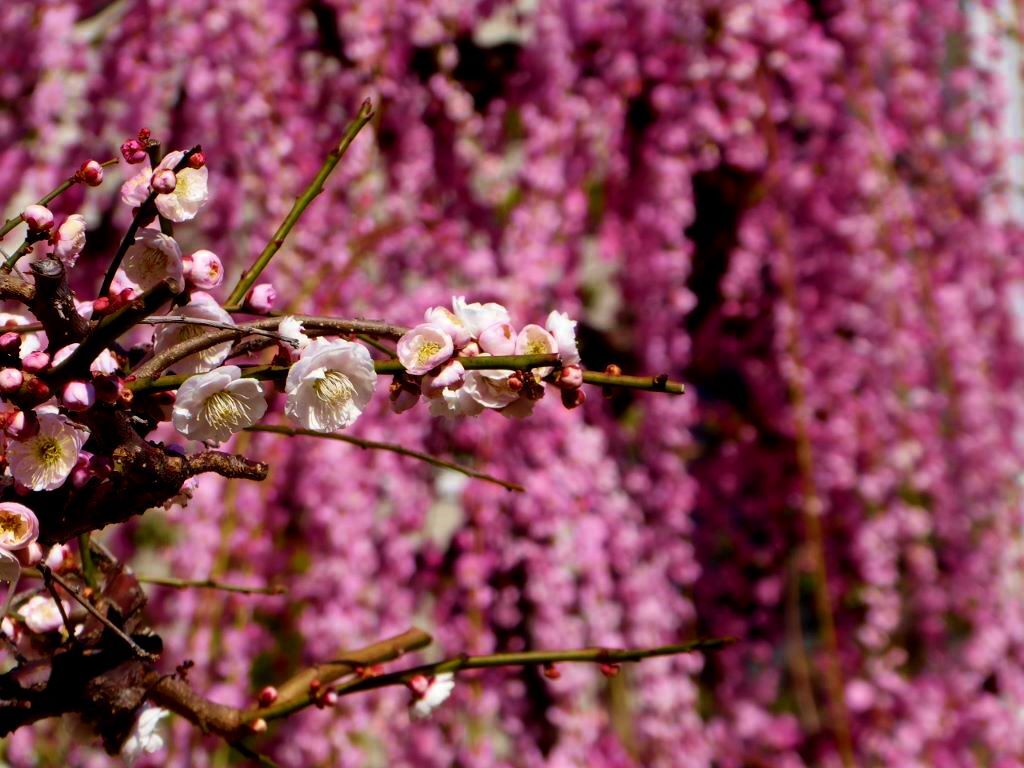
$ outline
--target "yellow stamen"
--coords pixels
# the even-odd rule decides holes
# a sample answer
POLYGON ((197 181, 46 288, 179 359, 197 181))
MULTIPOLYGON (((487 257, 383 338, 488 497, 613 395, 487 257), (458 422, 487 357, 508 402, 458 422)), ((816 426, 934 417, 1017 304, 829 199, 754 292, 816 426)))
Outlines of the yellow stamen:
POLYGON ((233 430, 243 421, 245 416, 243 408, 236 397, 229 392, 221 391, 213 394, 205 400, 202 409, 202 417, 215 429, 227 428, 233 430))
POLYGON ((427 363, 435 356, 439 353, 442 348, 439 343, 431 341, 423 341, 419 347, 417 354, 417 360, 418 364, 423 365, 427 363))
POLYGON ((326 370, 322 378, 317 379, 313 384, 314 392, 320 400, 334 407, 341 405, 351 400, 355 393, 355 389, 349 377, 337 370, 326 370))

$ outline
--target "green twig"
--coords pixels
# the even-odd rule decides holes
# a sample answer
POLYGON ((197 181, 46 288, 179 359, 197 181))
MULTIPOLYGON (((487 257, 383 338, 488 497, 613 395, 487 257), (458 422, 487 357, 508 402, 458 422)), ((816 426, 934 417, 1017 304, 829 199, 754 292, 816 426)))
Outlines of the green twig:
POLYGON ((271 433, 291 437, 304 436, 336 440, 352 444, 364 449, 374 449, 388 451, 422 461, 437 467, 458 472, 470 477, 495 484, 512 491, 523 492, 525 488, 520 484, 508 481, 480 472, 461 464, 447 461, 425 453, 406 448, 400 445, 363 439, 340 433, 322 433, 311 430, 282 426, 261 424, 248 427, 246 431, 271 433))
POLYGON ((91 550, 91 534, 87 532, 79 535, 78 542, 83 575, 87 585, 95 589, 97 586, 96 569, 91 550))
POLYGON ((0 268, 5 273, 11 272, 19 260, 28 254, 36 243, 44 241, 48 238, 48 232, 33 231, 29 231, 25 239, 15 252, 8 258, 0 268))
POLYGON ((196 588, 216 590, 244 594, 279 595, 287 593, 285 587, 279 585, 267 586, 249 586, 224 583, 211 578, 199 580, 183 579, 171 577, 160 577, 136 575, 138 582, 178 589, 196 588))
POLYGON ((370 101, 366 100, 362 104, 356 118, 347 126, 341 141, 329 154, 315 177, 307 188, 296 200, 288 214, 252 266, 243 273, 224 306, 227 311, 235 311, 240 308, 249 290, 282 246, 287 236, 311 203, 323 190, 323 185, 359 132, 373 116, 373 111, 370 101))
MULTIPOLYGON (((80 182, 76 175, 67 179, 46 195, 36 202, 39 205, 46 206, 53 200, 66 191, 72 186, 80 182)), ((21 215, 18 215, 7 220, 0 228, 0 240, 4 237, 22 221, 21 215)), ((100 164, 105 168, 116 165, 118 161, 115 157, 100 164)))

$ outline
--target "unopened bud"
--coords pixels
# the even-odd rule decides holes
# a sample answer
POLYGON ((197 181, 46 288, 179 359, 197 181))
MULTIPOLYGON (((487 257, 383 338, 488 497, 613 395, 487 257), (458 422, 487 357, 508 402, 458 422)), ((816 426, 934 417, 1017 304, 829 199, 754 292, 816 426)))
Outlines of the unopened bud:
POLYGON ((326 692, 322 698, 323 703, 328 707, 332 707, 336 706, 339 700, 338 694, 335 691, 331 690, 326 692))
POLYGON ((599 669, 602 675, 603 675, 607 678, 612 678, 618 675, 620 668, 620 664, 606 662, 599 664, 599 669))
POLYGON ((94 316, 101 316, 107 313, 110 309, 111 301, 109 297, 104 296, 98 298, 92 302, 93 309, 92 310, 94 316))
POLYGON ((169 169, 162 169, 153 174, 150 181, 150 185, 153 190, 161 194, 167 194, 172 192, 176 189, 177 180, 173 171, 169 169))
POLYGON ((510 376, 509 377, 506 382, 508 389, 514 392, 518 392, 523 388, 524 384, 522 377, 518 373, 510 376))
POLYGON ((26 383, 26 389, 29 396, 35 401, 42 402, 53 395, 48 385, 40 378, 32 377, 26 383))
POLYGON ((517 335, 510 323, 502 322, 490 326, 481 333, 478 340, 480 348, 493 355, 511 355, 515 353, 517 335))
POLYGON ((21 334, 13 332, 6 332, 0 335, 0 351, 10 354, 15 355, 20 351, 22 340, 21 334))
POLYGON ((110 375, 96 375, 93 380, 93 384, 96 394, 97 399, 103 402, 112 404, 118 401, 123 389, 123 385, 118 377, 110 375))
POLYGON ((54 222, 54 217, 52 212, 43 205, 33 204, 26 207, 22 214, 22 218, 26 223, 31 231, 46 231, 50 229, 54 222))
POLYGON ((7 394, 17 391, 23 383, 24 377, 21 371, 15 368, 5 368, 0 370, 0 392, 7 394))
POLYGON ((204 168, 206 161, 204 152, 198 151, 190 156, 188 162, 189 167, 196 169, 204 168))
POLYGON ((264 314, 270 312, 277 297, 275 288, 270 283, 262 283, 254 286, 249 292, 246 298, 246 307, 255 313, 264 314))
POLYGON ((583 382, 583 375, 582 368, 577 365, 570 365, 562 368, 558 373, 557 386, 564 389, 575 389, 581 387, 583 382))
POLYGON ((309 689, 311 693, 315 695, 321 687, 322 683, 318 678, 314 678, 309 684, 309 689))
POLYGON ((561 676, 561 672, 552 663, 547 663, 543 665, 543 673, 544 677, 550 680, 558 680, 561 676))
POLYGON ((276 701, 278 697, 278 690, 273 686, 266 686, 259 692, 258 700, 260 707, 268 707, 276 701))
POLYGON ((253 734, 260 734, 266 732, 268 728, 266 720, 262 718, 257 718, 249 723, 249 728, 253 734))
POLYGON ((18 410, 10 416, 5 426, 4 432, 10 437, 27 439, 38 432, 38 420, 26 415, 24 411, 18 410))
POLYGON ((94 387, 91 382, 83 381, 70 381, 63 387, 61 398, 64 405, 70 411, 78 412, 87 410, 93 406, 96 399, 96 395, 94 387))
POLYGON ((421 696, 425 694, 430 684, 428 679, 424 675, 418 674, 408 680, 407 685, 416 695, 421 696))
POLYGON ((224 272, 222 263, 218 256, 209 250, 200 250, 189 256, 185 257, 184 262, 186 276, 192 284, 203 290, 208 290, 218 286, 223 282, 224 272))
POLYGON ((474 341, 468 343, 460 350, 459 355, 465 357, 471 357, 478 356, 481 351, 479 344, 474 341))
POLYGON ((35 351, 22 358, 22 365, 24 370, 34 373, 40 372, 46 369, 50 363, 50 357, 46 352, 40 351, 35 351))
POLYGON ((137 136, 140 143, 145 144, 149 143, 151 136, 151 131, 147 127, 143 127, 139 129, 137 136))
POLYGON ((561 390, 561 399, 564 406, 568 409, 573 409, 582 405, 586 399, 586 394, 582 388, 566 389, 561 390))
POLYGON ((33 542, 27 546, 18 550, 13 553, 17 558, 22 566, 29 567, 34 566, 38 563, 43 560, 43 552, 41 547, 37 542, 33 542))
POLYGON ((147 155, 145 147, 142 142, 137 139, 130 139, 121 144, 120 148, 123 158, 130 164, 137 164, 142 162, 147 159, 147 155))
POLYGON ((611 376, 621 376, 622 372, 621 368, 615 364, 610 364, 606 366, 605 373, 611 376))
POLYGON ((102 183, 104 174, 103 166, 98 162, 94 160, 84 162, 79 171, 78 175, 85 184, 95 187, 102 183))

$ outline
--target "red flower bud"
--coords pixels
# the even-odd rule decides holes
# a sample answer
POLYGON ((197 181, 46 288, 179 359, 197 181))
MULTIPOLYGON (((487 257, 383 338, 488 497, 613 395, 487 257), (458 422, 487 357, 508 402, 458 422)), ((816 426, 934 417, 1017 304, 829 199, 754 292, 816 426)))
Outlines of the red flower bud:
POLYGON ((147 157, 146 149, 142 141, 135 139, 129 139, 122 144, 120 149, 123 157, 130 164, 137 164, 143 162, 147 157))
POLYGON ((205 166, 206 162, 205 154, 200 150, 189 157, 188 164, 190 168, 199 169, 205 166))
POLYGON ((276 701, 278 697, 278 690, 272 686, 265 686, 260 692, 258 697, 259 707, 268 707, 276 701))
POLYGON ((618 675, 620 669, 620 665, 616 663, 610 663, 607 662, 599 664, 600 673, 607 678, 612 678, 618 675))
POLYGON ((547 663, 543 665, 543 673, 544 677, 550 680, 556 680, 561 677, 561 673, 552 663, 547 663))

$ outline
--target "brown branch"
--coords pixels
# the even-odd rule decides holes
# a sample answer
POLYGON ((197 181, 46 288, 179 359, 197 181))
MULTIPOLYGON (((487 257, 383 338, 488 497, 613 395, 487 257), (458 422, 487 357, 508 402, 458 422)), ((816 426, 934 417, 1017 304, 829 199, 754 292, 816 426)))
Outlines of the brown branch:
POLYGON ((70 343, 81 341, 89 331, 90 323, 78 313, 68 282, 66 271, 62 263, 55 259, 45 259, 32 263, 31 270, 35 278, 35 293, 30 303, 30 309, 43 326, 48 338, 50 350, 56 350, 70 343))
POLYGON ((266 478, 269 466, 263 462, 252 461, 243 456, 216 451, 208 451, 186 458, 186 464, 188 477, 210 472, 229 478, 257 480, 262 480, 266 478))
POLYGON ((5 300, 12 300, 20 302, 26 305, 31 305, 35 296, 35 288, 23 279, 7 274, 0 274, 0 299, 5 300))

